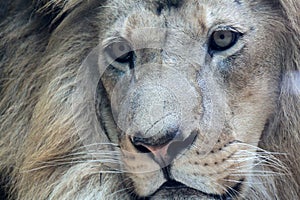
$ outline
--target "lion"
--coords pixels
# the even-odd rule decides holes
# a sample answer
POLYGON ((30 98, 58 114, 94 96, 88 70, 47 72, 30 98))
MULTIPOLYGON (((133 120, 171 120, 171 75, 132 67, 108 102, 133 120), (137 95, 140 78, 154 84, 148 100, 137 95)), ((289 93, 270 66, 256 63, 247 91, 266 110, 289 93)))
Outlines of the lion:
POLYGON ((231 199, 300 199, 300 40, 300 2, 296 0, 125 0, 98 1, 66 0, 14 0, 1 3, 0 18, 0 161, 1 199, 231 199))

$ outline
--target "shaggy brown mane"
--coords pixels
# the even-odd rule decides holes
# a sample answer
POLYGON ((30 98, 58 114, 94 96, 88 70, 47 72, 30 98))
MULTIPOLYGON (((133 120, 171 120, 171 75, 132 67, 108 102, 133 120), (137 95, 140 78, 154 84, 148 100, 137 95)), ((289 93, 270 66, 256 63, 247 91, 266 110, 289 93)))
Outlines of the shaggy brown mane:
POLYGON ((300 5, 299 1, 286 0, 288 1, 281 1, 280 4, 286 18, 285 24, 286 28, 284 38, 285 45, 282 45, 284 56, 282 63, 282 75, 281 90, 279 99, 277 112, 276 112, 262 136, 259 146, 271 152, 278 152, 287 153, 284 155, 278 155, 278 157, 284 164, 287 168, 289 175, 276 177, 274 182, 276 186, 271 186, 270 191, 275 191, 279 193, 279 199, 288 199, 299 198, 300 184, 300 161, 299 157, 300 145, 300 122, 300 97, 299 99, 300 89, 299 81, 300 61, 300 16, 298 12, 300 5))
MULTIPOLYGON (((82 146, 82 142, 78 135, 78 128, 74 124, 73 112, 70 108, 72 103, 71 94, 75 91, 78 68, 88 54, 99 42, 99 34, 101 29, 98 15, 106 1, 90 0, 13 0, 0 3, 0 136, 0 180, 2 193, 9 199, 95 199, 97 193, 104 198, 123 187, 120 183, 118 174, 106 173, 94 176, 104 169, 99 163, 83 162, 91 159, 88 154, 77 154, 82 146)), ((281 87, 276 111, 269 121, 260 140, 259 147, 271 152, 277 152, 276 156, 286 168, 286 174, 264 178, 257 177, 257 181, 264 182, 265 191, 260 193, 257 189, 262 185, 252 186, 252 194, 256 194, 257 199, 275 199, 273 195, 278 199, 300 199, 300 66, 300 0, 254 0, 254 3, 266 2, 280 8, 283 31, 280 37, 282 45, 282 64, 281 87)), ((83 107, 78 113, 85 112, 83 107)), ((277 171, 271 166, 271 171, 277 171)))

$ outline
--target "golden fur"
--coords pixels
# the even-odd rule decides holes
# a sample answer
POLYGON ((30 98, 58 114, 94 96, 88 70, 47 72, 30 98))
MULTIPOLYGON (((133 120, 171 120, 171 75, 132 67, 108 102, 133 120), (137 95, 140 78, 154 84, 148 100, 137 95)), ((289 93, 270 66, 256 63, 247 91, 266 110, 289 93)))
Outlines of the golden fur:
MULTIPOLYGON (((150 199, 226 199, 300 199, 300 193, 300 42, 300 2, 296 0, 215 0, 211 1, 167 0, 160 1, 152 0, 137 1, 129 0, 98 1, 66 0, 14 0, 1 3, 0 16, 0 170, 1 187, 7 199, 135 199, 146 197, 150 199), (150 118, 159 116, 160 107, 154 107, 155 115, 148 116, 148 109, 154 102, 167 101, 167 110, 173 113, 175 102, 167 91, 159 96, 154 95, 163 87, 146 88, 145 84, 154 82, 171 88, 183 108, 180 113, 182 137, 187 138, 196 132, 194 143, 172 159, 167 167, 169 177, 190 187, 157 190, 166 180, 166 171, 148 155, 142 155, 132 144, 128 136, 115 127, 114 114, 119 115, 121 125, 131 134, 145 130, 150 118), (230 23, 244 33, 243 39, 225 53, 209 56, 205 52, 207 38, 214 25, 230 23), (113 67, 103 50, 110 42, 120 36, 130 42, 136 49, 135 84, 126 80, 134 72, 122 66, 113 67), (92 75, 85 72, 85 65, 94 67, 95 63, 109 68, 96 73, 102 73, 100 83, 86 77, 92 75), (88 114, 91 110, 97 113, 101 126, 107 131, 94 140, 95 133, 92 127, 94 118, 88 114), (117 87, 134 101, 132 106, 121 93, 114 92, 117 87), (192 90, 175 91, 175 84, 192 90), (93 100, 94 90, 90 95, 90 88, 97 91, 97 97, 93 100), (131 97, 137 91, 140 98, 131 97), (146 47, 153 50, 138 51, 146 47), (234 187, 242 181, 242 187, 234 187), (182 77, 188 82, 180 83, 182 77), (231 56, 231 60, 222 61, 231 56), (213 145, 204 147, 207 143, 213 145)), ((151 123, 150 133, 163 138, 165 133, 151 123)), ((174 111, 175 117, 167 120, 175 122, 178 113, 174 111)))

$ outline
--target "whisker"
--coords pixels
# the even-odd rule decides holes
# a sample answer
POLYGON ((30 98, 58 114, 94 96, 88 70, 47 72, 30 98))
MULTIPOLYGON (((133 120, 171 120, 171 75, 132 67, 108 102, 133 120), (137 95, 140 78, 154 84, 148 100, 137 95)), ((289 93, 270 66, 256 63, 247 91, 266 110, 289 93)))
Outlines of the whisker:
MULTIPOLYGON (((72 164, 72 165, 84 163, 98 163, 103 165, 104 164, 115 164, 120 165, 120 162, 115 160, 109 159, 105 160, 83 160, 81 161, 79 160, 67 162, 60 162, 55 163, 51 162, 44 162, 40 164, 47 164, 45 165, 31 169, 27 170, 25 170, 22 172, 20 173, 26 173, 36 171, 47 168, 62 166, 72 164)), ((112 166, 107 166, 110 167, 112 166)))
MULTIPOLYGON (((107 196, 108 197, 112 197, 119 193, 129 190, 134 188, 134 186, 129 186, 131 187, 128 187, 118 190, 115 192, 107 196)), ((120 197, 118 196, 117 196, 118 198, 120 197)))

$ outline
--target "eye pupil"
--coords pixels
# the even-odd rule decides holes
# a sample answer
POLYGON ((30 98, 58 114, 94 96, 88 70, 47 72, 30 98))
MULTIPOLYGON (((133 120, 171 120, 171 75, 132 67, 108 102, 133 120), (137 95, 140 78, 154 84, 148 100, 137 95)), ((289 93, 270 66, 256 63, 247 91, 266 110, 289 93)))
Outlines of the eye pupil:
POLYGON ((223 34, 221 34, 220 37, 220 39, 224 40, 225 39, 225 35, 223 34))
POLYGON ((119 48, 120 51, 124 51, 125 49, 124 45, 120 45, 119 48))

